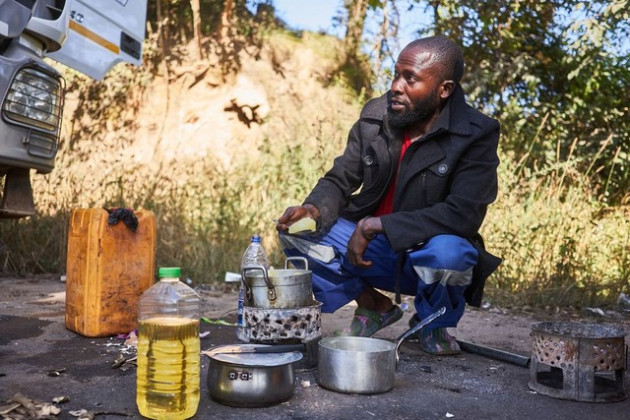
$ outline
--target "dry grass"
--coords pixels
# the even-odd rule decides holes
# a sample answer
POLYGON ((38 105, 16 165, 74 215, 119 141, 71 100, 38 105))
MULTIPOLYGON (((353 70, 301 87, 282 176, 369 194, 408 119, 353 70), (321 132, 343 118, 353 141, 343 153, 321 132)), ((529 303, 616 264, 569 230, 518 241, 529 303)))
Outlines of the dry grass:
MULTIPOLYGON (((158 231, 157 264, 161 266, 180 265, 187 276, 198 282, 209 283, 222 281, 225 271, 238 271, 241 255, 253 232, 260 233, 269 254, 277 265, 284 261, 277 248, 273 219, 278 217, 288 205, 298 205, 341 148, 358 109, 345 88, 334 85, 322 89, 322 83, 334 66, 330 50, 324 58, 307 48, 291 54, 290 43, 279 43, 278 50, 262 49, 263 60, 256 60, 244 52, 241 57, 247 77, 266 93, 270 111, 263 124, 248 129, 230 113, 210 115, 212 97, 229 98, 230 90, 224 86, 170 92, 171 98, 181 94, 182 101, 207 104, 207 114, 197 114, 196 119, 229 121, 235 137, 225 147, 213 142, 215 133, 203 133, 207 138, 195 139, 196 154, 181 153, 181 133, 185 132, 188 121, 181 122, 182 109, 173 106, 165 108, 159 103, 165 85, 159 76, 147 84, 145 75, 124 67, 118 68, 100 84, 83 82, 81 77, 69 72, 69 82, 75 90, 71 94, 64 121, 64 138, 53 174, 33 177, 38 215, 29 219, 4 222, 0 228, 2 238, 17 236, 19 240, 0 242, 0 257, 4 258, 3 273, 65 272, 66 231, 71 210, 78 207, 125 207, 150 209, 156 213, 158 231), (139 133, 146 126, 157 127, 148 138, 139 133), (271 65, 270 55, 281 58, 281 68, 271 65), (152 120, 134 121, 136 114, 149 115, 152 120), (128 89, 129 85, 142 85, 141 92, 128 89), (217 155, 232 156, 225 161, 217 155)), ((215 82, 217 77, 209 72, 205 80, 215 82)))
MULTIPOLYGON (((330 79, 337 58, 328 38, 310 37, 301 41, 279 33, 275 43, 266 43, 257 62, 247 55, 242 56, 243 67, 256 71, 249 76, 266 92, 270 111, 263 124, 234 139, 234 144, 246 145, 251 153, 238 152, 227 166, 215 156, 223 151, 210 138, 199 154, 167 153, 160 159, 141 159, 128 153, 138 142, 139 123, 134 119, 150 101, 164 92, 163 79, 124 68, 115 71, 102 85, 71 84, 78 89, 69 102, 80 107, 82 98, 97 93, 105 96, 103 102, 84 101, 90 106, 81 113, 66 113, 64 140, 54 173, 34 179, 38 215, 26 220, 10 220, 0 223, 0 260, 3 273, 65 272, 66 233, 69 213, 75 207, 129 207, 150 209, 156 213, 158 230, 157 265, 179 265, 195 282, 214 283, 222 281, 225 271, 238 271, 239 261, 252 233, 259 232, 274 264, 282 264, 272 221, 289 205, 299 204, 344 145, 347 132, 357 115, 362 99, 349 95, 349 89, 330 79)), ((613 302, 619 292, 628 289, 630 272, 630 209, 604 207, 591 192, 588 175, 575 172, 576 162, 559 160, 556 166, 533 171, 519 167, 511 156, 503 156, 500 171, 501 196, 490 209, 483 231, 489 249, 504 259, 502 266, 487 282, 487 298, 504 303, 517 301, 531 305, 603 305, 613 302)), ((153 110, 154 121, 142 121, 142 125, 161 127, 166 119, 172 127, 151 134, 158 143, 166 146, 185 129, 177 123, 179 108, 153 110)), ((184 92, 188 101, 206 100, 193 95, 214 88, 208 87, 184 92)), ((151 142, 143 150, 152 154, 151 142)))
POLYGON ((578 165, 570 161, 544 171, 517 175, 513 161, 504 157, 500 175, 502 192, 496 204, 491 207, 484 230, 488 245, 505 260, 496 274, 491 277, 488 292, 501 302, 514 301, 514 296, 519 296, 518 302, 531 305, 586 306, 613 304, 621 291, 627 290, 630 278, 630 207, 606 207, 590 192, 588 176, 572 170, 578 165))

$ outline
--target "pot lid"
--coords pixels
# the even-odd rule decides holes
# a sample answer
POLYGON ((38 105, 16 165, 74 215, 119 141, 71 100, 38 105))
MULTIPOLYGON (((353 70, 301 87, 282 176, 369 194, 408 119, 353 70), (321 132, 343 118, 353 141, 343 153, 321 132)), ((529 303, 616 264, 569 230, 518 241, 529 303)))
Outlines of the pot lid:
POLYGON ((280 366, 292 363, 301 360, 303 355, 300 351, 283 352, 275 352, 256 353, 256 347, 270 347, 265 345, 258 345, 246 344, 237 346, 242 350, 234 352, 236 346, 232 345, 220 346, 213 349, 214 355, 207 354, 210 358, 221 362, 245 366, 263 366, 267 367, 272 366, 280 366), (221 348, 225 348, 227 352, 220 353, 221 348))

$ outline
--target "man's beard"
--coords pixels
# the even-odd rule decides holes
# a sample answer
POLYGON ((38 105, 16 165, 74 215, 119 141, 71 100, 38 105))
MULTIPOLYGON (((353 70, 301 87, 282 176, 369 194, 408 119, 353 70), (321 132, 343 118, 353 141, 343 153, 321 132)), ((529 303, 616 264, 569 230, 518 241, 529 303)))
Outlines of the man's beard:
POLYGON ((432 92, 428 97, 423 100, 413 103, 413 108, 402 111, 393 111, 390 104, 387 110, 389 127, 402 129, 413 125, 416 123, 426 121, 431 118, 439 107, 439 100, 435 98, 436 92, 432 92))

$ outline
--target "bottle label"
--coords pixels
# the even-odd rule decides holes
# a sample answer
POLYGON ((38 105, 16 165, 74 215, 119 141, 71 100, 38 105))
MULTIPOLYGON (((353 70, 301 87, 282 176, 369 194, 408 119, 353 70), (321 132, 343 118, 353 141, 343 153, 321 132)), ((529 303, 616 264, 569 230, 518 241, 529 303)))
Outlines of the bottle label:
POLYGON ((244 299, 244 288, 241 284, 241 286, 239 290, 238 300, 237 319, 237 326, 240 327, 244 327, 243 311, 244 299))

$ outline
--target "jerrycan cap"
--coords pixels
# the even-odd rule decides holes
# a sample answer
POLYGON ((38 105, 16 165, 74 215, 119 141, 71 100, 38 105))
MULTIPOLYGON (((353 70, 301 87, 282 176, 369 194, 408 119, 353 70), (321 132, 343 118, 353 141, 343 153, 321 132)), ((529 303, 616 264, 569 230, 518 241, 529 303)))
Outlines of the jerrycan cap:
POLYGON ((158 271, 158 277, 161 278, 179 278, 181 275, 181 271, 180 267, 161 267, 158 271))

